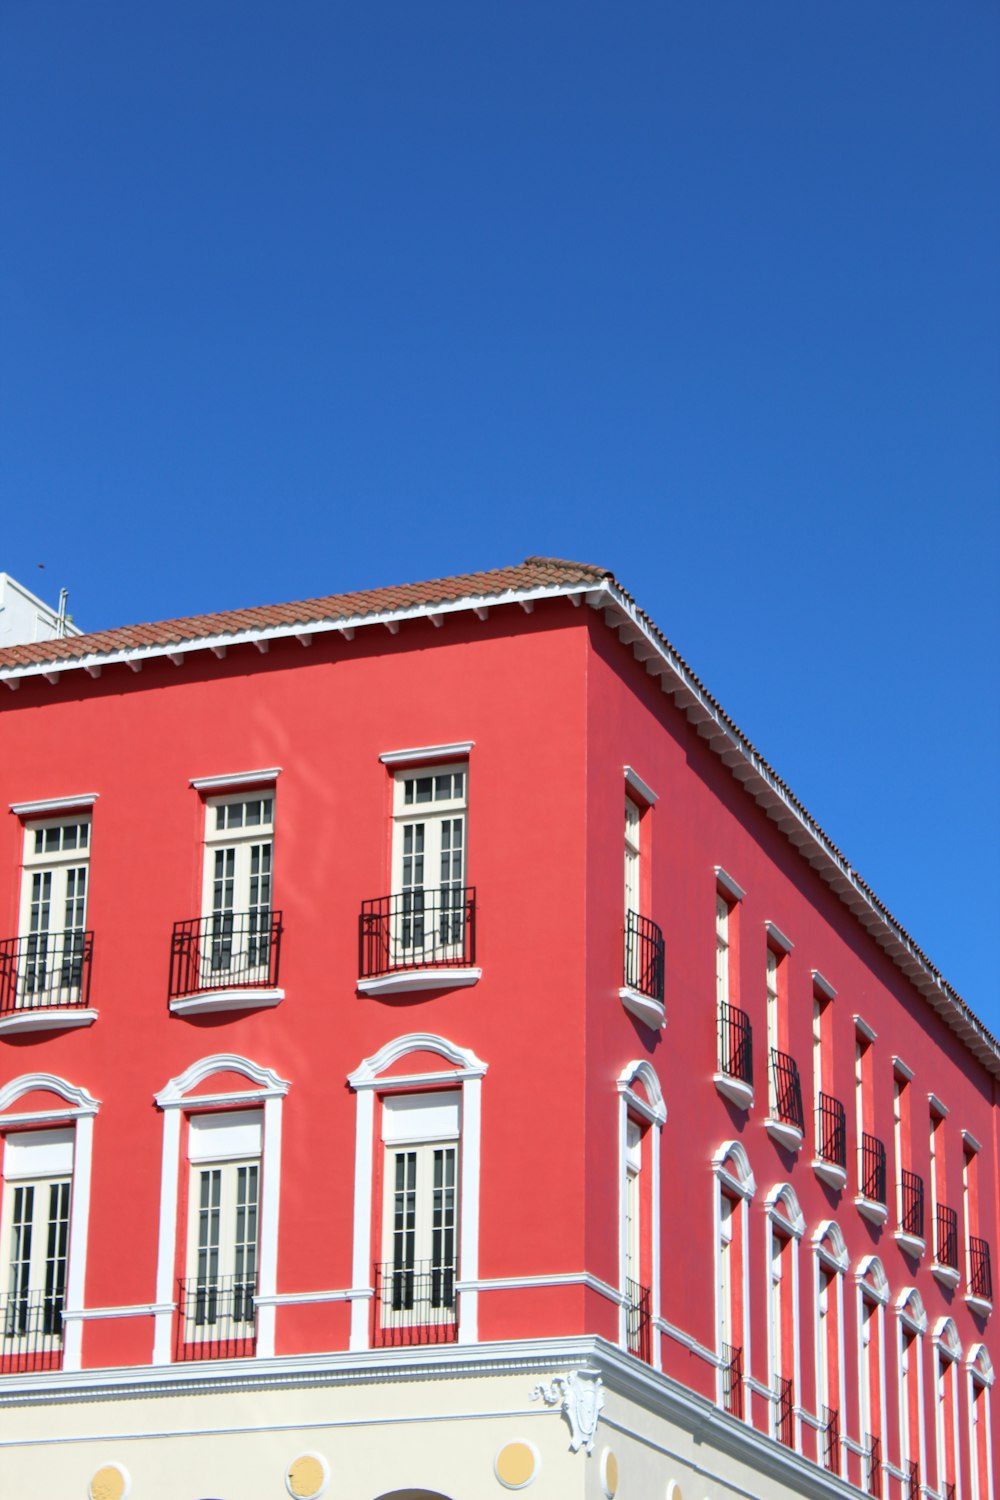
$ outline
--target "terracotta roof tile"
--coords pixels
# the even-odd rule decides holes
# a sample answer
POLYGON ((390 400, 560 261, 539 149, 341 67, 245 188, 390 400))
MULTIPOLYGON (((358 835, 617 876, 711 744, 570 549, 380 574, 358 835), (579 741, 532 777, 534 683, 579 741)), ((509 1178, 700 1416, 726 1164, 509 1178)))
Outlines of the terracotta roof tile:
POLYGON ((350 618, 396 610, 456 602, 464 598, 495 596, 506 592, 573 583, 599 582, 611 576, 608 570, 596 566, 543 557, 529 557, 522 565, 401 585, 273 605, 263 605, 216 613, 128 626, 50 641, 18 645, 0 650, 0 668, 66 662, 76 658, 146 646, 169 646, 232 632, 350 618))

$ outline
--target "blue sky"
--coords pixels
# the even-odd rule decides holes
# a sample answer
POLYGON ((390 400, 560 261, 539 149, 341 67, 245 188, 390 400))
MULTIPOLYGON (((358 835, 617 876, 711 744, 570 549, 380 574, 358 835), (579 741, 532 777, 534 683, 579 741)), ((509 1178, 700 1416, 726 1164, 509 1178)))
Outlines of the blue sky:
POLYGON ((984 0, 940 3, 485 4, 123 3, 5 0, 0 35, 0 566, 51 598, 65 584, 78 622, 89 628, 490 567, 542 552, 610 565, 959 991, 1000 1032, 996 913, 1000 400, 1000 9, 984 0))

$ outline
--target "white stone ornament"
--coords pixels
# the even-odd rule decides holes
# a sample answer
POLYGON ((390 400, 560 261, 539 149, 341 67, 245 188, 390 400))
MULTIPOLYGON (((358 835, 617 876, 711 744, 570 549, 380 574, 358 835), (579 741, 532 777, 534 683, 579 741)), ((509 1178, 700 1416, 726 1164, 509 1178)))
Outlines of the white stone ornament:
POLYGON ((541 1399, 549 1406, 560 1404, 571 1428, 570 1451, 577 1452, 583 1447, 588 1455, 592 1455, 599 1416, 604 1404, 604 1394, 601 1377, 577 1371, 566 1377, 554 1377, 548 1388, 540 1384, 535 1386, 531 1393, 531 1400, 541 1399))

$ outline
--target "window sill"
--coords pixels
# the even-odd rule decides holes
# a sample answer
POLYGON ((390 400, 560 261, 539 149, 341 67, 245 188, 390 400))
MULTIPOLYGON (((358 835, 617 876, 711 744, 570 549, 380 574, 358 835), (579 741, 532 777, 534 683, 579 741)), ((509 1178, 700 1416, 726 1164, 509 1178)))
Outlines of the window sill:
POLYGON ((958 1269, 936 1261, 932 1263, 931 1270, 936 1279, 945 1287, 952 1290, 960 1283, 960 1273, 958 1269))
POLYGON ((915 1259, 920 1259, 926 1251, 926 1239, 900 1230, 896 1230, 894 1238, 904 1252, 915 1259))
POLYGON ((848 1176, 846 1168, 821 1158, 815 1158, 812 1163, 813 1169, 817 1176, 830 1187, 838 1191, 843 1191, 847 1184, 848 1176))
POLYGON ((713 1079, 717 1091, 742 1110, 748 1111, 753 1107, 754 1099, 753 1085, 724 1073, 716 1072, 713 1079))
POLYGON ((789 1122, 779 1120, 769 1117, 764 1122, 765 1129, 772 1139, 785 1148, 791 1151, 798 1152, 803 1144, 804 1134, 800 1128, 789 1122))
POLYGON ((400 971, 376 977, 359 979, 356 988, 361 994, 374 996, 431 989, 448 989, 471 986, 478 983, 482 974, 481 967, 442 967, 400 971))
POLYGON ((986 1298, 975 1296, 971 1294, 967 1294, 964 1299, 967 1305, 973 1313, 981 1317, 986 1318, 992 1313, 993 1307, 992 1301, 986 1298))
POLYGON ((97 1019, 98 1013, 96 1009, 84 1008, 65 1009, 49 1008, 21 1010, 0 1019, 0 1034, 7 1032, 37 1032, 49 1030, 66 1030, 89 1026, 97 1019))
POLYGON ((888 1209, 887 1205, 863 1196, 857 1196, 854 1201, 859 1212, 872 1223, 878 1226, 884 1225, 888 1217, 888 1209))
POLYGON ((665 1008, 663 1003, 629 987, 622 987, 619 991, 620 1000, 625 1008, 651 1029, 656 1030, 662 1029, 666 1026, 665 1008))
POLYGON ((229 989, 214 989, 170 1001, 169 1006, 171 1013, 182 1016, 273 1008, 284 999, 284 990, 276 988, 233 988, 229 989))

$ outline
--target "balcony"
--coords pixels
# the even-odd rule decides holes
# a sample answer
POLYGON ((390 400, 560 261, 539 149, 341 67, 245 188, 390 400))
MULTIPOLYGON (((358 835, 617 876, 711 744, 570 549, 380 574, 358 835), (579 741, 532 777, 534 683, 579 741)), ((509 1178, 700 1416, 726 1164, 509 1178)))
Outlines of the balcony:
POLYGON ((935 1250, 934 1261, 931 1268, 936 1278, 947 1288, 953 1289, 958 1285, 960 1278, 958 1259, 958 1228, 957 1211, 943 1204, 937 1204, 935 1216, 935 1250))
POLYGON ((652 1029, 659 1030, 665 1023, 664 994, 664 939, 660 927, 650 919, 630 910, 626 914, 624 948, 624 981, 619 993, 622 1003, 628 1010, 652 1029))
POLYGON ((990 1252, 990 1245, 985 1239, 969 1236, 969 1286, 966 1301, 973 1310, 984 1317, 992 1311, 993 1297, 990 1252))
POLYGON ((740 1420, 744 1420, 743 1353, 742 1346, 722 1345, 722 1392, 723 1406, 726 1412, 740 1420))
POLYGON ((788 1150, 799 1151, 804 1135, 804 1119, 801 1084, 797 1064, 791 1056, 772 1047, 770 1054, 771 1109, 764 1126, 773 1139, 788 1150))
POLYGON ((821 1430, 823 1441, 823 1465, 829 1472, 840 1475, 841 1470, 839 1410, 823 1406, 823 1426, 821 1430))
POLYGON ((243 1011, 273 1007, 282 1001, 284 993, 278 986, 282 924, 282 913, 268 908, 256 908, 245 912, 225 911, 173 924, 168 1003, 173 1014, 190 1015, 229 1011, 243 1011))
POLYGON ((911 1459, 907 1468, 906 1479, 905 1500, 920 1500, 921 1488, 919 1462, 911 1459))
POLYGON ((0 1032, 66 1029, 92 1024, 98 1013, 89 1004, 93 942, 93 932, 76 929, 63 931, 44 931, 0 941, 0 1032))
POLYGON ((775 1436, 781 1445, 794 1450, 795 1442, 794 1417, 794 1396, 793 1381, 791 1377, 783 1378, 779 1376, 776 1381, 775 1396, 775 1436))
POLYGON ((866 1434, 867 1459, 866 1470, 866 1492, 877 1500, 881 1500, 883 1492, 882 1477, 881 1442, 878 1435, 866 1434))
POLYGON ((627 1277, 625 1306, 626 1320, 626 1342, 628 1351, 648 1364, 652 1362, 652 1349, 651 1293, 649 1288, 627 1277))
POLYGON ((886 1152, 884 1144, 878 1138, 863 1132, 860 1151, 859 1194, 854 1201, 859 1211, 875 1225, 883 1225, 888 1217, 886 1190, 886 1152))
POLYGON ((63 1295, 22 1289, 0 1297, 0 1374, 26 1373, 61 1369, 63 1353, 63 1295))
POLYGON ((923 1180, 919 1175, 902 1169, 900 1185, 900 1222, 894 1238, 905 1252, 917 1258, 923 1254, 926 1248, 925 1227, 925 1197, 923 1180))
POLYGON ((392 1347, 455 1342, 457 1334, 457 1272, 454 1264, 446 1261, 435 1262, 427 1260, 398 1266, 394 1263, 376 1264, 374 1268, 375 1289, 373 1347, 392 1347))
POLYGON ((818 1096, 816 1110, 816 1139, 817 1155, 813 1162, 813 1169, 822 1180, 835 1189, 842 1190, 847 1182, 846 1117, 844 1107, 839 1100, 821 1091, 818 1096))
POLYGON ((256 1279, 243 1276, 225 1275, 212 1278, 193 1278, 179 1281, 179 1308, 175 1354, 178 1360, 227 1359, 254 1355, 256 1345, 256 1279))
POLYGON ((753 1088, 752 1026, 747 1015, 737 1007, 723 1003, 719 1005, 718 1026, 718 1072, 713 1076, 717 1090, 740 1108, 745 1110, 753 1107, 753 1088))
POLYGON ((476 964, 476 888, 444 887, 440 889, 417 887, 395 894, 364 901, 359 919, 359 992, 370 995, 387 994, 416 990, 451 988, 474 985, 482 975, 476 964))

